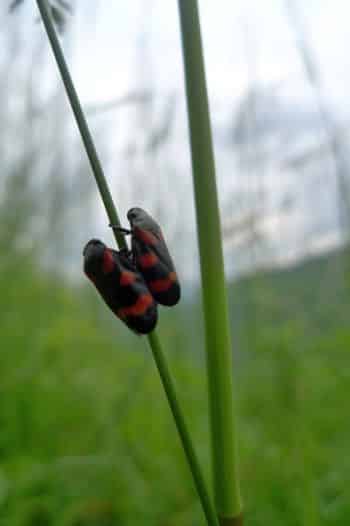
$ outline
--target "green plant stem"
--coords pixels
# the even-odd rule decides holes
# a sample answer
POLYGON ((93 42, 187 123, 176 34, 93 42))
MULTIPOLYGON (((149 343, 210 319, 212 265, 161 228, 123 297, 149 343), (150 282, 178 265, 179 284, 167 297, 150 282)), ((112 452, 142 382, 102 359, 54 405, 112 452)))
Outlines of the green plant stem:
POLYGON ((242 520, 242 509, 238 473, 238 459, 234 413, 231 341, 221 237, 221 232, 209 111, 197 0, 178 0, 184 63, 191 146, 194 189, 201 268, 206 339, 212 450, 215 500, 219 518, 222 524, 239 524, 242 520))
POLYGON ((218 520, 207 489, 206 483, 202 474, 200 466, 191 440, 187 428, 185 421, 178 402, 174 386, 159 340, 158 335, 153 331, 149 336, 149 342, 163 385, 177 427, 186 455, 198 492, 201 496, 201 500, 208 524, 218 525, 218 520))
MULTIPOLYGON (((110 222, 114 225, 120 225, 118 215, 106 180, 85 118, 56 33, 48 5, 46 0, 37 0, 37 4, 60 72, 62 77, 73 112, 75 116, 90 163, 110 222)), ((153 331, 148 337, 148 342, 153 354, 154 358, 175 422, 181 441, 186 456, 208 525, 213 526, 218 526, 218 521, 195 450, 186 423, 176 396, 176 392, 157 333, 153 331)), ((114 228, 115 239, 120 249, 127 247, 124 235, 114 228)))

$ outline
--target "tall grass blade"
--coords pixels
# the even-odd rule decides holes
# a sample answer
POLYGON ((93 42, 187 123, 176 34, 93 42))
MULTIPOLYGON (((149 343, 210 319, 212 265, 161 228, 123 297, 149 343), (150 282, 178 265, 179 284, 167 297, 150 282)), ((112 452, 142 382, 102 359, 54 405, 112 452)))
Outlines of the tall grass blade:
POLYGON ((234 416, 231 342, 222 248, 220 222, 209 111, 197 0, 178 0, 185 75, 192 158, 193 177, 201 267, 206 337, 206 344, 209 392, 214 485, 216 506, 221 524, 230 525, 242 524, 242 508, 238 476, 238 458, 236 444, 236 433, 234 416))

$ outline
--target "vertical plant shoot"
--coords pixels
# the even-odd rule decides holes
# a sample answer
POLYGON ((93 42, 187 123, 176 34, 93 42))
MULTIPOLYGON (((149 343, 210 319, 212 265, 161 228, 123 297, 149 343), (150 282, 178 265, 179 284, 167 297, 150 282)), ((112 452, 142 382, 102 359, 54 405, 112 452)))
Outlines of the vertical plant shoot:
POLYGON ((193 177, 203 293, 210 410, 212 451, 215 499, 220 522, 226 525, 240 525, 242 509, 238 476, 236 433, 234 415, 231 342, 223 258, 219 212, 209 111, 197 0, 178 0, 179 7, 187 99, 192 159, 193 177))

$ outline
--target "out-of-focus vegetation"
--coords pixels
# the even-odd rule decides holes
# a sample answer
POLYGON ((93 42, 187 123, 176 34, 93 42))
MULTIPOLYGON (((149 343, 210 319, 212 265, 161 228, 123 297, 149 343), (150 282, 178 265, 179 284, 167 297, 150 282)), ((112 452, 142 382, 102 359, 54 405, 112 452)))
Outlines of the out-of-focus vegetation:
MULTIPOLYGON (((41 272, 29 257, 13 255, 2 262, 0 279, 1 383, 0 421, 1 425, 0 524, 19 526, 55 525, 85 526, 202 524, 203 520, 154 365, 140 338, 128 336, 121 324, 105 311, 91 286, 80 288, 66 285, 57 277, 41 272)), ((349 282, 338 285, 337 266, 346 260, 347 253, 337 253, 317 261, 306 263, 293 270, 274 272, 245 279, 230 287, 234 334, 237 345, 236 368, 239 390, 241 468, 248 524, 257 525, 263 523, 291 525, 316 524, 345 525, 350 515, 348 487, 350 468, 347 454, 350 432, 346 403, 349 383, 348 354, 350 343, 350 328, 346 297, 349 292, 349 282), (319 303, 315 297, 320 278, 327 292, 319 303), (253 322, 238 313, 246 309, 255 315, 253 322)), ((199 338, 200 316, 196 303, 184 305, 180 315, 161 315, 161 333, 168 348, 181 399, 202 460, 208 469, 207 409, 202 351, 199 338), (185 353, 181 342, 185 333, 193 335, 185 353)))

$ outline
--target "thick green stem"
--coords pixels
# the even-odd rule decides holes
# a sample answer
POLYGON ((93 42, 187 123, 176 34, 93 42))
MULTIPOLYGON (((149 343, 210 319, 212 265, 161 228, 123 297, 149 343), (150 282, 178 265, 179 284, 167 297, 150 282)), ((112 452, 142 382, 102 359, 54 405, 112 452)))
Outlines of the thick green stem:
POLYGON ((213 464, 215 499, 219 517, 223 524, 239 524, 242 508, 239 486, 238 471, 238 461, 233 401, 233 387, 231 342, 222 247, 220 222, 209 111, 197 0, 178 0, 182 40, 191 145, 193 175, 202 280, 206 339, 213 464))
MULTIPOLYGON (((46 0, 36 0, 58 67, 61 74, 72 109, 75 116, 97 185, 99 190, 110 222, 114 225, 120 225, 118 215, 100 162, 78 97, 65 60, 53 23, 48 5, 46 0)), ((206 518, 209 526, 218 526, 218 521, 195 450, 179 404, 176 395, 175 389, 157 333, 153 331, 147 338, 154 357, 156 364, 176 425, 181 441, 206 518)), ((119 231, 114 229, 117 245, 121 248, 127 247, 124 235, 119 231)))

